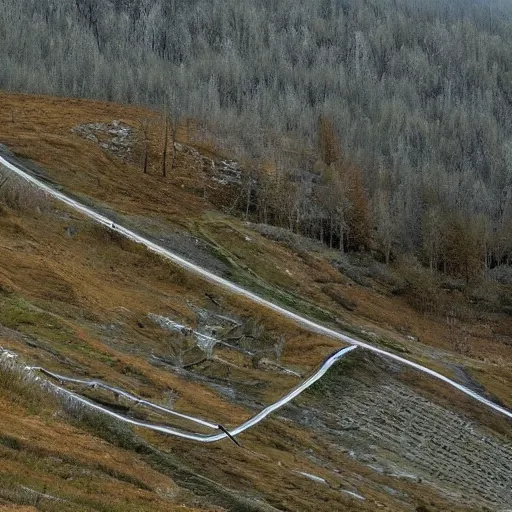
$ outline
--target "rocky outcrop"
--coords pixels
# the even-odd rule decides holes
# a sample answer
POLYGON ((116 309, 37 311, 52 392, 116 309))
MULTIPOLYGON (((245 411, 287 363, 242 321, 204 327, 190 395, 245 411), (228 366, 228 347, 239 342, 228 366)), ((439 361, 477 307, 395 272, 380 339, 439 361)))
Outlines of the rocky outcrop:
POLYGON ((127 158, 131 153, 135 139, 132 127, 123 123, 118 120, 114 120, 109 123, 91 123, 78 125, 72 129, 74 133, 98 145, 103 149, 123 159, 127 158))

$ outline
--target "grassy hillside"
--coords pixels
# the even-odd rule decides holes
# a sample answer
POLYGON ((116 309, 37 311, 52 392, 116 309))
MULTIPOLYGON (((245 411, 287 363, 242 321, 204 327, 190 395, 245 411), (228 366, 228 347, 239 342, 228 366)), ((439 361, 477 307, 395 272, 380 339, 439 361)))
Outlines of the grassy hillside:
MULTIPOLYGON (((215 510, 347 510, 473 510, 510 504, 505 473, 495 472, 490 484, 480 475, 444 466, 451 455, 436 443, 444 436, 456 436, 459 423, 468 445, 485 436, 489 446, 504 446, 500 454, 483 448, 477 462, 486 468, 493 456, 505 467, 509 460, 510 424, 433 381, 362 354, 351 357, 326 382, 240 438, 242 449, 229 441, 207 446, 124 426, 57 400, 33 382, 22 380, 10 362, 0 371, 0 448, 4 462, 0 471, 0 503, 33 507, 42 510, 169 510, 194 509, 215 510), (390 396, 430 424, 431 453, 438 466, 411 459, 401 443, 382 443, 381 426, 390 420, 378 405, 390 396), (464 500, 471 478, 475 494, 464 500), (443 417, 448 430, 436 430, 443 417)), ((412 266, 390 268, 362 260, 339 260, 336 252, 238 220, 219 207, 229 190, 214 178, 224 156, 212 148, 193 146, 193 125, 181 130, 174 169, 166 178, 161 176, 161 126, 150 111, 115 104, 0 93, 0 141, 29 167, 63 189, 178 252, 282 304, 414 359, 475 387, 511 408, 512 320, 502 309, 482 310, 482 301, 473 305, 464 293, 439 289, 440 294, 463 311, 454 322, 439 314, 421 312, 417 302, 422 274, 412 266), (107 132, 107 142, 82 135, 75 127, 100 122, 114 130, 117 120, 131 132, 130 154, 120 154, 107 132), (149 173, 142 173, 141 119, 154 120, 149 135, 149 173)), ((232 428, 293 387, 339 345, 332 340, 308 333, 273 313, 209 285, 42 196, 11 177, 0 189, 0 345, 19 355, 19 361, 70 376, 100 379, 142 397, 232 428), (212 328, 222 341, 208 358, 184 336, 161 327, 151 315, 163 316, 201 332, 212 328), (228 317, 236 328, 223 323, 228 317)), ((73 386, 74 390, 135 417, 164 422, 109 395, 73 386)), ((413 421, 397 406, 392 422, 413 421)))

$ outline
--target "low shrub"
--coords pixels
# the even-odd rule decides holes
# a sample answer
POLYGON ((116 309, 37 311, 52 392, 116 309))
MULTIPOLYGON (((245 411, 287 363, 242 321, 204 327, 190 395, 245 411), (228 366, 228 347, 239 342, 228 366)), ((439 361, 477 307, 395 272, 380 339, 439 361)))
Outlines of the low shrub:
POLYGON ((326 250, 326 246, 320 242, 292 232, 291 230, 266 224, 254 224, 250 227, 265 237, 272 240, 280 243, 295 251, 299 252, 302 251, 321 252, 326 250))
POLYGON ((503 265, 495 267, 487 272, 487 276, 489 279, 504 285, 512 285, 512 266, 503 265))
POLYGON ((402 276, 406 283, 402 290, 402 294, 415 309, 423 313, 440 314, 444 312, 444 299, 437 276, 429 270, 425 268, 413 257, 401 257, 396 263, 397 272, 402 276))
POLYGON ((35 414, 41 407, 41 403, 50 404, 53 400, 52 395, 47 393, 36 380, 34 375, 30 372, 24 371, 23 366, 18 363, 17 359, 14 355, 4 351, 0 356, 0 390, 6 392, 12 402, 20 405, 25 408, 28 412, 35 414))

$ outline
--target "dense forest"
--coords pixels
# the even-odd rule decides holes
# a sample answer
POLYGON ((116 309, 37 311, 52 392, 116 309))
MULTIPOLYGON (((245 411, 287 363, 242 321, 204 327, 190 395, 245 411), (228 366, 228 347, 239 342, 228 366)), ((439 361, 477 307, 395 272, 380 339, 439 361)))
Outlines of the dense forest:
POLYGON ((386 261, 401 253, 414 253, 426 266, 465 277, 512 262, 512 6, 509 1, 441 0, 26 0, 0 0, 0 87, 7 90, 68 95, 143 104, 202 120, 218 144, 227 146, 255 168, 247 179, 246 211, 263 222, 279 224, 345 250, 371 249, 386 261), (272 164, 273 172, 263 170, 262 161, 272 164))

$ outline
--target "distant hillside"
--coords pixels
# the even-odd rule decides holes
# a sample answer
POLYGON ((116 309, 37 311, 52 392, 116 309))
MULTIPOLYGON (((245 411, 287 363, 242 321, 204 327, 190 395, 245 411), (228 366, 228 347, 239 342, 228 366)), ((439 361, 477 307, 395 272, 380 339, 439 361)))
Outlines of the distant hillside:
MULTIPOLYGON (((278 141, 291 134, 311 149, 314 145, 319 115, 329 116, 347 154, 362 167, 376 239, 383 252, 412 250, 441 267, 436 244, 447 237, 451 226, 442 226, 442 219, 451 218, 451 224, 473 226, 466 246, 474 246, 471 240, 482 239, 481 260, 492 267, 510 260, 512 223, 512 10, 508 2, 389 0, 215 0, 173 1, 36 0, 2 0, 0 68, 0 87, 8 90, 62 94, 152 105, 205 120, 216 136, 251 160, 264 156, 286 171, 311 170, 312 158, 291 155, 284 159, 278 141)), ((324 227, 313 230, 317 237, 324 227)))

